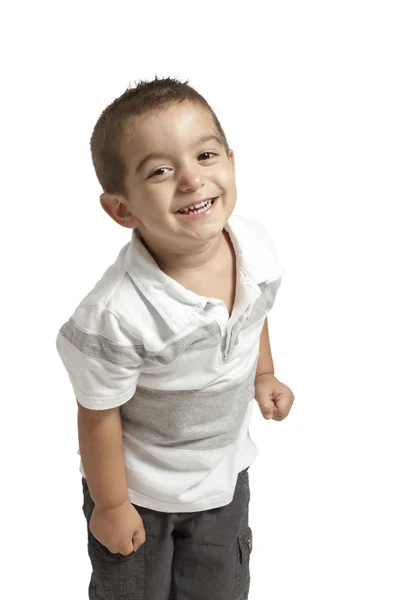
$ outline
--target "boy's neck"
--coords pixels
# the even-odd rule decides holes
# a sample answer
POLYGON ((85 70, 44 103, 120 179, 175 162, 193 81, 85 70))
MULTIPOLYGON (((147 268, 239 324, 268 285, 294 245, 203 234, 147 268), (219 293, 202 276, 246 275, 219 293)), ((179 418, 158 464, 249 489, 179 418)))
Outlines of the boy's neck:
POLYGON ((224 251, 227 241, 228 233, 224 230, 216 238, 211 240, 203 246, 198 248, 194 252, 190 254, 186 252, 181 254, 169 253, 164 250, 149 247, 145 240, 140 238, 157 263, 161 270, 170 276, 182 275, 189 273, 197 272, 202 273, 208 270, 224 251))

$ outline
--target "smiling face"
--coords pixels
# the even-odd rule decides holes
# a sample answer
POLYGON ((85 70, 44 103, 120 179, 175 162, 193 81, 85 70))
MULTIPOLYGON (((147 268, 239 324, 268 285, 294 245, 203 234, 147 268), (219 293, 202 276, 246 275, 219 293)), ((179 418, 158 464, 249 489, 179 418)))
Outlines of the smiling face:
POLYGON ((181 253, 195 251, 220 235, 235 206, 236 190, 233 151, 227 154, 221 138, 209 112, 200 105, 188 101, 134 117, 127 127, 127 138, 123 152, 127 167, 127 174, 124 182, 128 193, 125 197, 102 194, 102 207, 121 225, 138 228, 149 247, 159 252, 174 252, 181 253))

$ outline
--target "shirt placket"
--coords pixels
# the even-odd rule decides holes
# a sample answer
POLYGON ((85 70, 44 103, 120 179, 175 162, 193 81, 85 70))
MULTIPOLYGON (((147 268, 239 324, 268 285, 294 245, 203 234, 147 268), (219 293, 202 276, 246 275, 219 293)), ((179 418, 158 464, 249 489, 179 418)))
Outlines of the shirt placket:
POLYGON ((254 303, 261 293, 260 289, 257 284, 247 277, 242 280, 240 291, 241 296, 227 324, 225 340, 223 351, 223 360, 226 361, 232 352, 243 324, 248 315, 249 311, 254 303))

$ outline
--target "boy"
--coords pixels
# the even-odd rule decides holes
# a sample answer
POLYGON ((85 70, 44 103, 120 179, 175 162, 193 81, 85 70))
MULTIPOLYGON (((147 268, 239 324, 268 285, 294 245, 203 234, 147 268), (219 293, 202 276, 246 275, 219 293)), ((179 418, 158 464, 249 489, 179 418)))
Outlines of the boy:
POLYGON ((294 398, 291 390, 274 377, 266 316, 273 304, 282 274, 270 236, 254 220, 231 216, 236 200, 234 157, 219 122, 206 100, 185 82, 158 78, 128 90, 105 109, 95 126, 90 144, 96 174, 104 191, 100 199, 104 211, 119 224, 133 230, 131 242, 122 249, 117 258, 58 334, 57 347, 70 378, 78 403, 78 427, 85 514, 88 525, 88 549, 92 566, 89 599, 152 600, 245 600, 249 593, 252 534, 248 521, 249 491, 248 470, 258 452, 247 431, 255 397, 265 418, 281 420, 288 415, 294 398))

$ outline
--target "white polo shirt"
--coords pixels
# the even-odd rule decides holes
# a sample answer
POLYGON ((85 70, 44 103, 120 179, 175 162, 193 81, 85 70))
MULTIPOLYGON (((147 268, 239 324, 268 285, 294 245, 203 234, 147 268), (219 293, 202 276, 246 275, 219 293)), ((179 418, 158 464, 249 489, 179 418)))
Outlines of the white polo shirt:
POLYGON ((249 434, 249 424, 254 403, 254 379, 258 360, 260 335, 265 318, 273 305, 283 272, 279 264, 272 239, 263 227, 252 219, 232 215, 225 228, 233 243, 237 266, 236 298, 231 316, 222 300, 200 296, 184 287, 162 271, 134 232, 130 243, 124 246, 115 261, 61 329, 57 338, 57 348, 69 376, 76 398, 85 408, 102 410, 120 406, 122 420, 125 462, 130 502, 162 512, 192 512, 224 506, 232 501, 238 472, 253 464, 258 451, 249 434))

